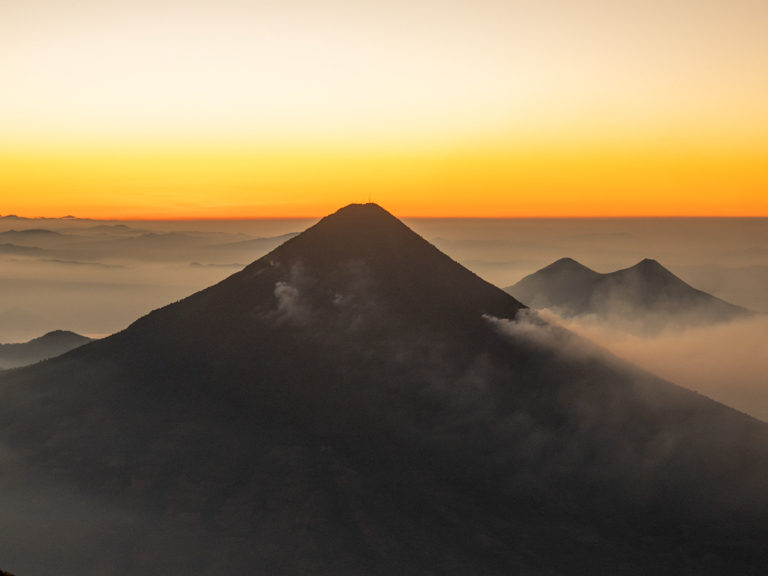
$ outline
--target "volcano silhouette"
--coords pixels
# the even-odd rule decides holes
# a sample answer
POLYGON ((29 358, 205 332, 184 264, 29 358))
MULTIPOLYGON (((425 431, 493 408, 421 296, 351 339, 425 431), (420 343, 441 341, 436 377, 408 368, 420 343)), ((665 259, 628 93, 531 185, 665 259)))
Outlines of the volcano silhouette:
POLYGON ((657 333, 663 330, 713 324, 750 317, 751 311, 729 303, 691 286, 679 278, 655 260, 646 258, 631 267, 604 274, 598 273, 570 258, 562 258, 505 289, 509 293, 537 309, 550 308, 565 318, 591 316, 638 333, 657 333))
POLYGON ((46 362, 0 375, 0 453, 7 463, 0 479, 0 559, 16 574, 456 574, 762 574, 768 566, 768 496, 768 425, 633 368, 569 332, 543 322, 511 296, 479 278, 440 252, 376 204, 346 206, 220 283, 141 318, 125 330, 46 362))

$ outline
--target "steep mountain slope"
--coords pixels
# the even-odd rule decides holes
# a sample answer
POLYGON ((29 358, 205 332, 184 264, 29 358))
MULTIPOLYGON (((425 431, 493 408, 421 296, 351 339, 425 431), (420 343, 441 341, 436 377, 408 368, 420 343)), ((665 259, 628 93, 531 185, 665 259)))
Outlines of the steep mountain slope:
POLYGON ((632 267, 605 274, 598 273, 569 258, 563 258, 504 289, 523 302, 537 309, 551 308, 563 317, 587 316, 591 315, 637 332, 657 332, 661 330, 722 322, 749 316, 750 312, 690 286, 653 259, 644 259, 632 267))
POLYGON ((6 369, 20 367, 62 354, 91 341, 91 339, 69 331, 56 330, 24 343, 0 344, 0 369, 6 369))
POLYGON ((377 205, 346 206, 218 285, 147 315, 122 332, 36 366, 0 376, 0 455, 8 464, 0 477, 0 557, 17 574, 112 574, 145 573, 238 574, 681 574, 762 573, 768 565, 767 529, 768 425, 634 369, 565 331, 539 321, 516 300, 455 263, 377 205))

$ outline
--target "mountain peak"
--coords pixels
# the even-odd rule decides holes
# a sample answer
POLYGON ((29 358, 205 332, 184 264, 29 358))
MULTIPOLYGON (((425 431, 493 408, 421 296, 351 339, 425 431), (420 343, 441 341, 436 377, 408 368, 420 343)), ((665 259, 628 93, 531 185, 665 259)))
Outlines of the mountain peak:
POLYGON ((372 216, 374 215, 385 216, 396 220, 396 217, 376 203, 369 202, 367 203, 351 203, 339 209, 335 212, 325 217, 330 218, 341 216, 350 217, 372 216))
POLYGON ((0 370, 23 366, 60 355, 91 341, 91 339, 70 331, 60 330, 55 330, 23 343, 0 344, 0 370))
POLYGON ((90 341, 91 339, 87 337, 68 330, 57 329, 57 330, 50 331, 35 340, 41 340, 45 339, 49 340, 62 339, 70 339, 80 341, 84 343, 90 341))
POLYGON ((377 258, 387 256, 402 258, 407 254, 419 253, 418 247, 429 244, 388 211, 373 202, 365 204, 350 204, 323 218, 313 226, 280 247, 275 251, 284 256, 291 255, 303 258, 318 258, 325 261, 354 258, 377 258))
POLYGON ((677 283, 684 283, 680 279, 656 260, 649 258, 645 258, 633 266, 623 270, 618 271, 614 274, 624 274, 629 273, 638 275, 649 280, 663 281, 677 283))
POLYGON ((577 261, 572 258, 568 257, 564 257, 557 260, 544 269, 557 270, 572 270, 586 271, 594 273, 594 271, 577 261))
POLYGON ((541 269, 535 274, 542 274, 549 277, 558 277, 562 275, 576 275, 581 278, 590 279, 600 276, 598 273, 577 261, 569 257, 564 257, 541 269))
POLYGON ((667 270, 657 260, 650 258, 645 258, 633 266, 633 268, 644 269, 660 269, 667 270))
POLYGON ((581 295, 588 294, 593 288, 593 284, 601 277, 598 273, 569 257, 565 257, 558 260, 532 274, 527 276, 515 285, 505 289, 511 294, 522 302, 535 308, 551 308, 559 301, 577 298, 581 295), (554 292, 548 293, 543 287, 552 288, 554 292))
POLYGON ((358 228, 365 228, 373 226, 378 232, 382 232, 382 227, 394 227, 400 230, 404 230, 408 228, 403 224, 392 214, 377 204, 373 203, 360 204, 354 203, 343 207, 331 214, 321 219, 314 228, 319 228, 323 229, 331 227, 340 227, 348 231, 358 228))
POLYGON ((554 264, 580 264, 580 263, 572 258, 568 257, 563 257, 554 262, 554 264))
POLYGON ((645 258, 630 267, 604 274, 592 271, 570 258, 562 258, 523 279, 505 290, 521 301, 535 308, 552 308, 564 316, 594 315, 623 324, 628 330, 649 333, 657 332, 667 326, 684 326, 719 322, 743 316, 749 312, 692 287, 653 258, 645 258))
POLYGON ((454 326, 467 322, 480 330, 486 330, 483 314, 512 319, 523 305, 499 288, 490 284, 456 262, 375 203, 348 205, 333 213, 221 283, 166 309, 161 315, 150 315, 137 324, 152 322, 166 323, 166 314, 176 315, 175 308, 182 310, 184 315, 205 314, 213 323, 228 317, 228 330, 242 317, 256 314, 279 316, 289 308, 301 308, 314 318, 325 315, 325 320, 331 322, 353 308, 375 310, 391 319, 396 317, 431 325, 454 326))

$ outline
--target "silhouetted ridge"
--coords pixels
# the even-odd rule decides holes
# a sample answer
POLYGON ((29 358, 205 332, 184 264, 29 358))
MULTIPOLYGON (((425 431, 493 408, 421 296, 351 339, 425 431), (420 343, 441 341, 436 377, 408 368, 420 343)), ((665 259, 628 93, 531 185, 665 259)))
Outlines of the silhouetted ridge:
POLYGON ((617 276, 623 273, 633 273, 641 277, 647 282, 659 282, 687 284, 654 259, 645 258, 633 266, 629 268, 611 273, 610 274, 617 276))
MULTIPOLYGON (((320 258, 329 262, 339 258, 360 257, 375 257, 382 252, 388 256, 418 244, 427 244, 424 240, 391 214, 376 204, 351 204, 324 218, 301 234, 285 243, 276 250, 284 254, 297 253, 304 250, 308 251, 305 257, 320 258), (324 256, 319 252, 326 252, 324 256)), ((399 253, 405 261, 407 254, 399 253)))
POLYGON ((680 327, 726 321, 750 315, 748 310, 728 303, 690 286, 654 259, 646 258, 628 268, 605 274, 597 273, 569 258, 563 258, 526 277, 506 291, 535 308, 550 308, 564 316, 593 315, 619 323, 631 331, 652 333, 668 327, 680 327))
POLYGON ((0 344, 0 369, 16 368, 58 356, 91 341, 88 337, 82 336, 70 331, 56 330, 47 333, 42 336, 23 343, 0 344))
POLYGON ((564 257, 554 262, 541 270, 572 270, 585 271, 594 273, 594 271, 575 260, 569 257, 564 257))
POLYGON ((512 295, 534 308, 551 308, 553 302, 568 301, 575 301, 584 306, 601 275, 571 258, 566 257, 556 261, 535 273, 524 278, 514 286, 506 289, 512 295), (541 290, 542 285, 547 286, 547 290, 541 290))
POLYGON ((75 332, 64 330, 55 330, 48 332, 39 338, 33 340, 33 341, 40 340, 69 339, 84 340, 89 340, 88 338, 81 336, 75 332))
POLYGON ((26 255, 35 254, 42 254, 45 252, 41 248, 29 246, 24 246, 18 245, 11 243, 2 243, 0 246, 0 254, 26 255))
POLYGON ((42 235, 59 236, 62 234, 53 230, 43 229, 28 229, 18 230, 12 229, 2 233, 9 235, 19 235, 23 236, 32 235, 42 235))
MULTIPOLYGON (((536 273, 550 278, 554 281, 558 279, 572 278, 579 278, 585 280, 593 279, 599 277, 598 273, 571 258, 562 258, 545 267, 536 273)), ((534 276, 530 275, 527 278, 534 276)))

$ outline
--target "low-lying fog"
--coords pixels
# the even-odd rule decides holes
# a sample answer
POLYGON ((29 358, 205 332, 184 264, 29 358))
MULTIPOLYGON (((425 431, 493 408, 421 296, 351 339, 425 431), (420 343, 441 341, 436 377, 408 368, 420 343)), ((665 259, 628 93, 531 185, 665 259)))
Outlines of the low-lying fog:
POLYGON ((620 331, 611 326, 588 319, 562 319, 553 314, 544 312, 544 317, 555 321, 605 347, 615 354, 668 380, 698 392, 760 419, 768 422, 768 315, 721 324, 666 332, 649 338, 620 331))
MULTIPOLYGON (((104 222, 74 219, 21 219, 10 217, 0 219, 0 343, 24 341, 58 328, 96 337, 118 331, 148 311, 186 296, 228 276, 312 224, 314 220, 205 221, 168 222, 104 222)), ((768 313, 768 219, 544 219, 508 220, 415 219, 406 221, 413 229, 480 276, 503 288, 567 255, 598 272, 607 272, 628 267, 645 258, 653 258, 695 288, 757 312, 768 313)), ((650 338, 627 334, 617 327, 583 318, 563 320, 564 324, 643 368, 768 421, 768 319, 759 315, 749 320, 664 333, 650 338)))
POLYGON ((510 220, 420 221, 410 222, 414 229, 481 276, 501 287, 507 287, 562 257, 570 257, 598 272, 605 273, 634 265, 644 258, 653 258, 690 285, 732 303, 759 313, 753 318, 708 326, 667 330, 655 336, 640 336, 592 318, 560 318, 550 312, 544 315, 593 340, 620 356, 656 374, 768 422, 768 233, 768 219, 621 219, 563 220, 543 219, 539 220, 510 220))
POLYGON ((0 226, 0 343, 24 341, 55 329, 71 330, 85 335, 98 336, 118 331, 149 311, 184 297, 221 280, 285 241, 290 235, 309 226, 313 221, 273 220, 242 222, 204 221, 200 222, 102 222, 73 219, 31 219, 1 218, 0 226))

